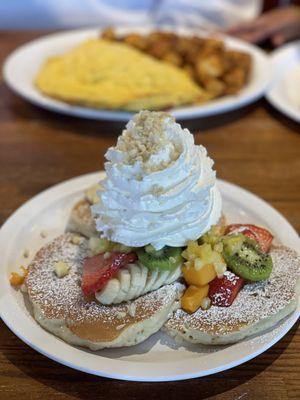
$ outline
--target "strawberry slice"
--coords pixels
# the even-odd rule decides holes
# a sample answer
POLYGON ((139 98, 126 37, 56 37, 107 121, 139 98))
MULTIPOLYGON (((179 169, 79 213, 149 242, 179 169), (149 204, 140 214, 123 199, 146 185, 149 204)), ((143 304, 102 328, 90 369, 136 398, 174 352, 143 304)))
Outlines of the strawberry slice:
POLYGON ((239 232, 252 239, 256 241, 260 246, 262 252, 267 253, 270 249, 271 244, 273 239, 273 235, 267 230, 258 226, 250 224, 231 224, 226 227, 225 234, 239 232))
POLYGON ((126 266, 130 263, 134 262, 137 258, 136 254, 132 252, 128 253, 113 252, 107 257, 103 254, 101 254, 85 259, 83 267, 83 272, 81 288, 85 296, 92 294, 101 289, 106 284, 108 280, 115 276, 118 270, 126 266))
POLYGON ((223 307, 227 307, 231 305, 244 284, 244 280, 233 273, 229 271, 226 271, 222 278, 216 278, 209 283, 209 290, 208 297, 210 298, 212 305, 223 307))

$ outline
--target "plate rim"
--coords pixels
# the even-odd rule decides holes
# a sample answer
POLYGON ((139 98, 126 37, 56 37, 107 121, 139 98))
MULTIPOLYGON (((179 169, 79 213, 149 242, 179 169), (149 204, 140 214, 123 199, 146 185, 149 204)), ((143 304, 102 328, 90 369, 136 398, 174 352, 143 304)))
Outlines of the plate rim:
MULTIPOLYGON (((100 376, 122 380, 156 382, 182 380, 214 374, 218 372, 227 370, 250 360, 268 349, 283 337, 292 327, 300 316, 300 305, 289 317, 289 322, 280 329, 279 333, 266 343, 243 357, 234 357, 233 361, 230 352, 231 346, 214 353, 208 354, 197 359, 193 359, 193 363, 198 360, 198 364, 192 368, 188 368, 188 372, 182 373, 182 361, 171 361, 164 363, 155 362, 151 363, 153 369, 157 369, 157 373, 149 372, 149 362, 132 361, 116 359, 105 358, 106 367, 95 370, 69 360, 62 356, 57 356, 57 352, 52 353, 45 350, 45 346, 41 346, 40 343, 36 344, 34 340, 14 326, 17 317, 7 313, 4 307, 9 296, 8 282, 5 278, 5 283, 0 281, 1 294, 0 295, 0 315, 2 319, 12 332, 24 342, 35 350, 49 358, 59 363, 80 371, 100 376), (212 358, 214 354, 222 352, 228 360, 217 367, 201 370, 201 365, 207 357, 212 358), (172 366, 171 372, 162 374, 162 365, 164 370, 172 366), (134 369, 134 365, 140 366, 141 376, 134 369), (116 364, 122 365, 116 373, 116 364), (120 373, 123 368, 126 372, 120 373), (8 292, 3 291, 3 287, 8 292)), ((12 214, 1 227, 0 232, 0 248, 3 247, 3 238, 7 229, 14 225, 14 221, 21 215, 25 219, 27 208, 49 196, 49 202, 54 199, 58 199, 57 194, 62 198, 71 193, 76 193, 72 187, 79 186, 81 191, 86 186, 99 179, 102 175, 97 172, 93 172, 70 179, 57 184, 41 192, 25 203, 12 214), (65 193, 64 189, 70 185, 69 192, 65 193)), ((295 246, 299 247, 300 241, 297 233, 291 225, 276 209, 254 194, 236 185, 223 180, 218 180, 218 184, 227 187, 233 195, 238 190, 242 195, 259 202, 263 210, 267 207, 273 215, 288 227, 295 240, 295 246)), ((50 341, 55 343, 59 342, 63 349, 67 348, 67 353, 71 353, 79 356, 84 350, 67 344, 42 328, 33 320, 34 326, 43 332, 42 336, 55 338, 50 341)), ((98 358, 98 364, 101 365, 101 355, 97 354, 91 355, 98 358)), ((12 306, 18 309, 17 302, 12 306)), ((2 266, 3 271, 7 266, 2 266)), ((21 315, 25 318, 25 312, 21 315)))
MULTIPOLYGON (((38 107, 65 115, 89 119, 113 121, 126 121, 130 119, 134 113, 124 111, 114 110, 95 109, 73 105, 60 101, 51 98, 42 94, 37 90, 33 88, 34 92, 34 97, 15 82, 14 77, 10 71, 11 65, 21 52, 50 39, 59 39, 60 37, 72 35, 89 35, 93 36, 104 30, 100 28, 79 29, 67 30, 56 32, 36 38, 18 47, 5 58, 2 69, 4 81, 13 92, 38 107)), ((201 106, 194 105, 175 108, 168 110, 175 118, 182 120, 217 115, 243 107, 254 102, 263 96, 271 82, 271 78, 268 73, 270 62, 268 54, 258 47, 252 44, 243 41, 237 38, 222 34, 218 34, 222 39, 238 46, 242 46, 247 48, 249 53, 259 61, 260 65, 264 62, 264 83, 262 82, 259 88, 255 88, 248 94, 244 95, 243 93, 233 96, 224 97, 218 104, 210 103, 201 106)), ((131 31, 139 31, 143 32, 155 29, 154 27, 142 27, 137 25, 130 27, 122 27, 118 30, 122 32, 131 31)), ((172 30, 176 32, 195 33, 193 29, 162 27, 161 29, 172 30)), ((199 35, 205 34, 198 30, 199 35)))
POLYGON ((285 59, 283 58, 287 56, 294 51, 298 47, 300 50, 300 39, 286 44, 271 52, 270 57, 270 63, 272 67, 273 73, 273 77, 270 84, 267 89, 265 95, 266 98, 271 105, 281 113, 297 122, 300 122, 300 111, 297 113, 293 108, 291 109, 287 103, 282 101, 282 95, 281 97, 274 94, 274 89, 278 83, 276 79, 276 75, 278 74, 278 65, 285 59))

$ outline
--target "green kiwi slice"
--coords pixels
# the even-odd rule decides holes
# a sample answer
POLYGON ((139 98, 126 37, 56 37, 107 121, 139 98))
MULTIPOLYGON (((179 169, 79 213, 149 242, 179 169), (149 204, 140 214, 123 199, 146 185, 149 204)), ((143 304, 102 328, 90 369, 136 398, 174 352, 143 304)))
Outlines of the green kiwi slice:
POLYGON ((183 261, 181 254, 183 248, 165 246, 160 250, 156 250, 150 245, 136 250, 139 260, 143 265, 152 270, 154 269, 165 270, 172 270, 179 266, 183 261))
POLYGON ((237 251, 233 253, 230 248, 225 245, 223 253, 224 258, 229 268, 237 275, 242 278, 246 280, 255 282, 268 279, 271 273, 273 266, 272 259, 270 255, 261 252, 257 243, 250 239, 246 238, 243 242, 241 246, 237 251))

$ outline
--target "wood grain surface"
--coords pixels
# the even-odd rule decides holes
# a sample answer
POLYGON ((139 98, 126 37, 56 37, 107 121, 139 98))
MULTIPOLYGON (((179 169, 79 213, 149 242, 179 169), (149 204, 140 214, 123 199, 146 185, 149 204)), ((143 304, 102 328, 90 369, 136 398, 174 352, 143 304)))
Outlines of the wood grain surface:
MULTIPOLYGON (((237 368, 204 378, 170 383, 136 383, 111 380, 87 375, 60 365, 37 353, 22 342, 1 321, 0 326, 0 399, 118 399, 214 399, 231 400, 300 399, 300 334, 296 326, 278 343, 265 353, 237 368)), ((14 95, 5 85, 1 76, 0 85, 0 225, 23 203, 42 190, 66 179, 103 168, 103 157, 107 147, 114 143, 123 124, 91 121, 62 116, 37 108, 14 95)), ((214 161, 219 177, 242 186, 260 196, 276 208, 300 231, 300 127, 282 116, 262 101, 236 112, 216 117, 186 122, 182 124, 195 132, 196 142, 205 145, 214 161)), ((13 49, 31 39, 42 35, 42 32, 0 32, 0 64, 13 49)))

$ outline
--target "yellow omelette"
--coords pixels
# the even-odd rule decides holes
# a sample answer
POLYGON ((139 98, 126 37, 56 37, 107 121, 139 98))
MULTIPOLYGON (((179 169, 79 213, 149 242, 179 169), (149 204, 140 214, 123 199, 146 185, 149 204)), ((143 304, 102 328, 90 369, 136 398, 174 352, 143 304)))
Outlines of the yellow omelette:
POLYGON ((70 103, 88 107, 134 111, 145 109, 155 110, 199 102, 207 100, 207 93, 194 83, 184 71, 163 61, 155 59, 123 43, 115 43, 102 39, 92 39, 81 44, 65 54, 49 58, 40 69, 35 82, 38 89, 46 95, 70 103))

